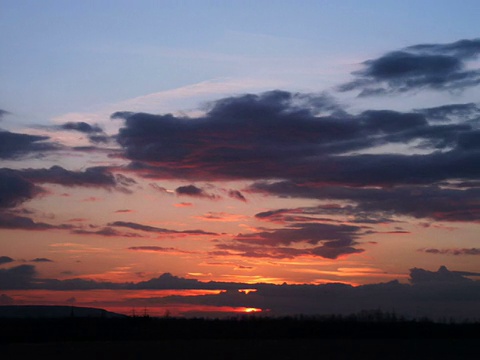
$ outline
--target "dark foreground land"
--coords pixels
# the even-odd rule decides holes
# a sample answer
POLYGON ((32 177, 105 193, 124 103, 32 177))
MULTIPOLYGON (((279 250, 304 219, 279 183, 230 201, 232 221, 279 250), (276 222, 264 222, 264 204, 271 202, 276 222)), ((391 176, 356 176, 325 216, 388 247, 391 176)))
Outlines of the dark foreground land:
POLYGON ((145 358, 176 359, 208 358, 213 359, 296 359, 454 359, 478 359, 480 355, 480 323, 437 323, 424 320, 412 321, 385 319, 329 318, 237 318, 217 320, 200 319, 133 317, 117 318, 67 318, 0 319, 0 352, 5 359, 21 359, 31 356, 53 359, 139 359, 145 358))

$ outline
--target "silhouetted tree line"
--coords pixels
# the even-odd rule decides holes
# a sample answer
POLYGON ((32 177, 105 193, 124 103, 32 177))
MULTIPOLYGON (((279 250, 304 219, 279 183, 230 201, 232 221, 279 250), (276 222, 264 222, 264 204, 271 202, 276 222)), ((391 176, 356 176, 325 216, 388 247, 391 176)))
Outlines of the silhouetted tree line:
POLYGON ((469 338, 480 339, 480 322, 436 322, 426 319, 407 320, 392 313, 385 313, 378 311, 367 311, 348 316, 333 315, 329 316, 305 316, 301 315, 284 317, 244 316, 225 319, 163 317, 135 316, 119 318, 85 317, 45 318, 0 318, 0 343, 21 342, 122 340, 122 341, 174 339, 224 339, 231 338, 246 339, 319 338, 469 338))

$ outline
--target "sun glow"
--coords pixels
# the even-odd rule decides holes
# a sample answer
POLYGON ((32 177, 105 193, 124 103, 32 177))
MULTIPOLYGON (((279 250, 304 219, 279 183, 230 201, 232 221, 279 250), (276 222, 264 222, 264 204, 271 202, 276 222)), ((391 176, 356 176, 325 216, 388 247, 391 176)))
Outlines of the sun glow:
POLYGON ((253 308, 249 307, 250 308, 245 308, 243 311, 246 313, 251 313, 262 312, 262 309, 257 308, 253 308))

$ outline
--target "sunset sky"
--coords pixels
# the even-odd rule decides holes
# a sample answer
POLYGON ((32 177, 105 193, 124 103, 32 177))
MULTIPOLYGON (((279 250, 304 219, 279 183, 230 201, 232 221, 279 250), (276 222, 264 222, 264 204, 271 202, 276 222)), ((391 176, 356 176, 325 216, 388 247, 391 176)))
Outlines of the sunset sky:
POLYGON ((123 1, 50 1, 0 0, 0 304, 39 304, 93 306, 128 314, 146 311, 152 315, 217 316, 255 311, 264 314, 298 314, 349 313, 367 309, 393 310, 412 316, 480 318, 480 37, 479 1, 123 1))

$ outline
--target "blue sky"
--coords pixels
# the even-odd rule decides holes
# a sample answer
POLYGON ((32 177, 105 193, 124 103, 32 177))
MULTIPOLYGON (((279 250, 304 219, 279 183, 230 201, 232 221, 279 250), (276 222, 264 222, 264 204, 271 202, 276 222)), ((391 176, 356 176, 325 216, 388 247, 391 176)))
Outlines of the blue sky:
POLYGON ((424 42, 443 43, 477 36, 479 3, 474 1, 238 1, 16 1, 3 0, 0 5, 0 43, 3 55, 0 60, 1 106, 25 121, 48 122, 51 117, 70 112, 89 111, 105 104, 212 80, 219 81, 250 79, 270 81, 271 85, 296 90, 323 91, 345 79, 356 63, 396 48, 424 42))

